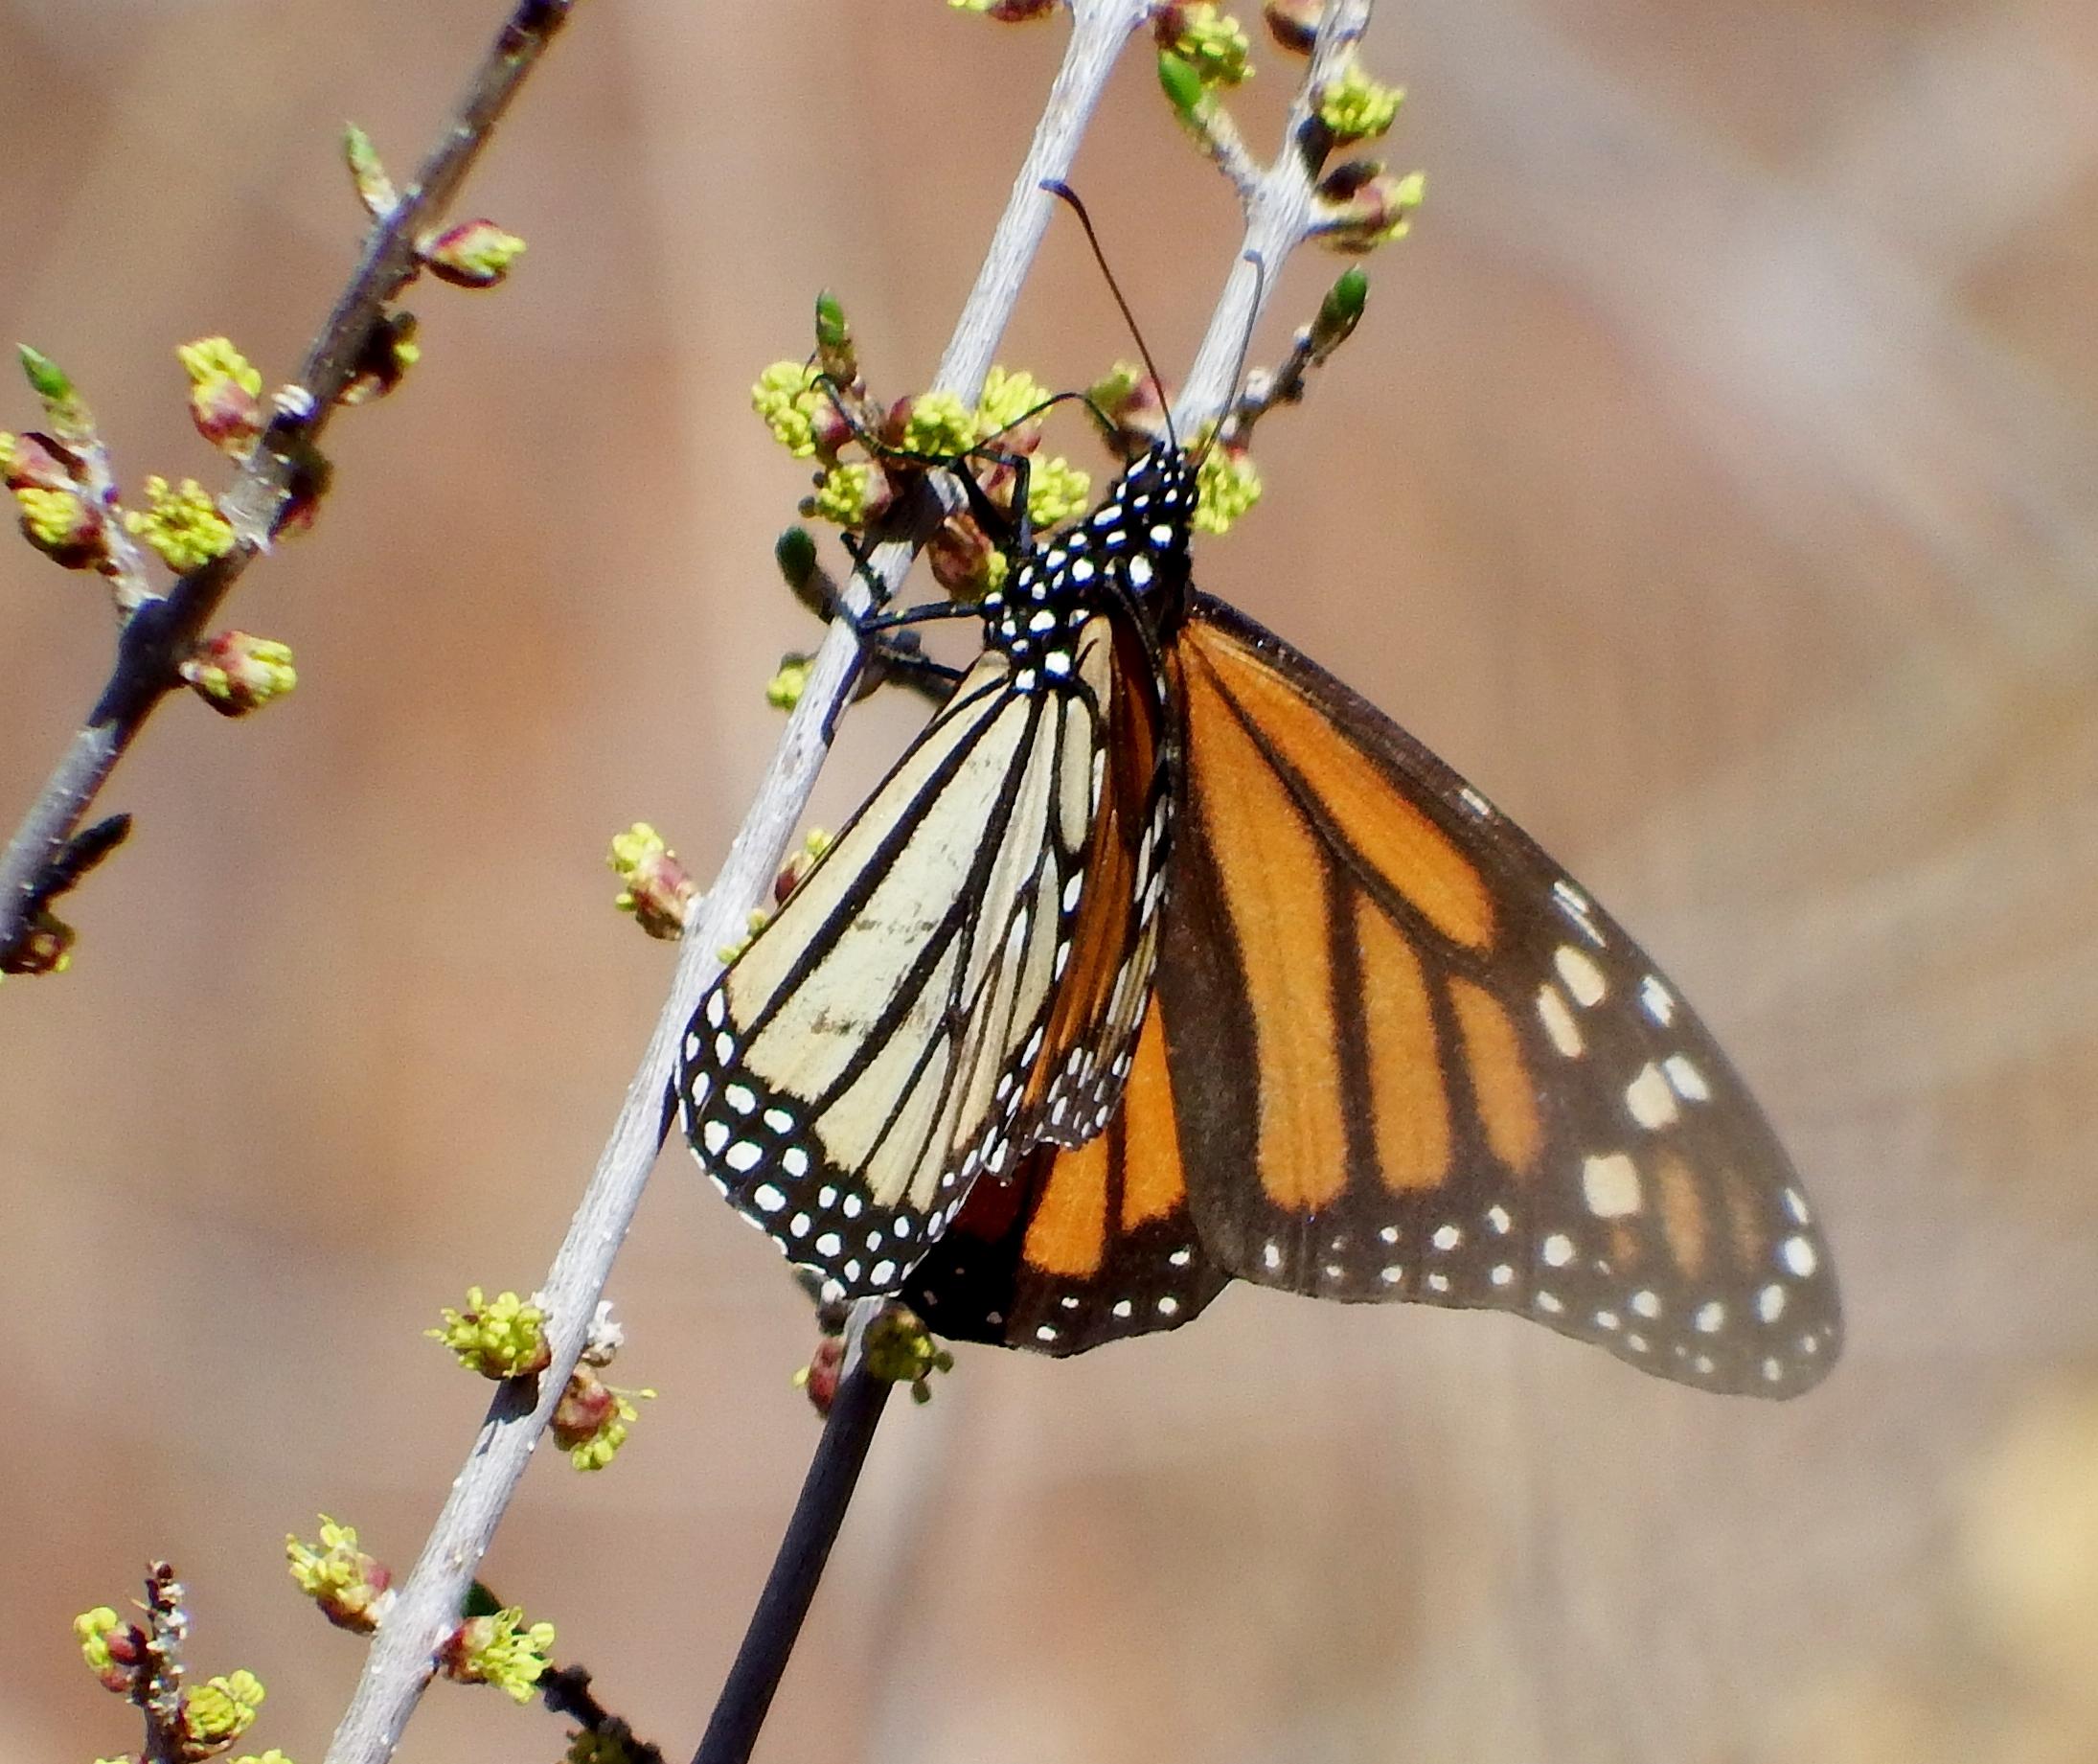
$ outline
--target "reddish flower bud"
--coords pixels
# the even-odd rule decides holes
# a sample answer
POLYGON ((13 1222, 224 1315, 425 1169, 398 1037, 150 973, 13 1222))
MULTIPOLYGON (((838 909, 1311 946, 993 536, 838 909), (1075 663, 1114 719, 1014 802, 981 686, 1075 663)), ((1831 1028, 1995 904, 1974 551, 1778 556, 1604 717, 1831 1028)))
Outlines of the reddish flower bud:
POLYGON ((178 667, 181 676, 214 710, 231 718, 248 714, 294 689, 297 676, 287 646, 238 630, 227 630, 203 643, 178 667))
POLYGON ((971 515, 965 514, 952 516, 934 532, 924 552, 935 578, 950 596, 959 599, 977 599, 994 585, 994 578, 1002 577, 1004 559, 971 515))
POLYGON ((548 1424, 559 1447, 568 1451, 592 1439, 617 1411, 618 1396, 588 1367, 580 1365, 570 1378, 548 1424))
POLYGON ((231 376, 216 376, 193 385, 190 407, 196 430, 209 444, 236 457, 245 454, 266 421, 262 401, 231 376))
POLYGON ((459 286, 487 287, 502 281, 526 245, 523 241, 484 218, 456 224, 422 241, 418 251, 432 273, 442 280, 459 286))
POLYGON ((832 461, 842 448, 856 439, 853 424, 833 400, 826 393, 808 413, 816 458, 832 461))
POLYGON ((819 1340, 809 1365, 796 1375, 796 1381, 819 1414, 828 1415, 841 1379, 844 1357, 844 1342, 842 1337, 827 1336, 819 1340))

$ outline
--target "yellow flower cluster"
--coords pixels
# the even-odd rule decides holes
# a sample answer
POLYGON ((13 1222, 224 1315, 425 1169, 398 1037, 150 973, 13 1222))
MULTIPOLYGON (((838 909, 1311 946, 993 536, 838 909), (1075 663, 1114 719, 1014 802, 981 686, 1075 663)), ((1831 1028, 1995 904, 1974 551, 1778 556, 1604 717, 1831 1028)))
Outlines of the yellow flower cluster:
POLYGON ((1173 45, 1174 51, 1191 65, 1203 85, 1237 85, 1252 75, 1249 36, 1237 20, 1207 1, 1183 8, 1180 34, 1173 45))
POLYGON ((782 360, 767 367, 752 389, 752 405, 779 442, 795 457, 809 457, 814 453, 813 413, 820 407, 822 395, 815 383, 821 371, 812 363, 782 360))
POLYGON ((261 1682, 250 1672, 237 1671, 229 1675, 215 1677, 186 1693, 183 1706, 183 1726, 192 1739, 199 1744, 218 1745, 238 1737, 251 1727, 266 1693, 261 1682))
POLYGON ((1336 139, 1346 142, 1369 139, 1382 135, 1391 127, 1404 95, 1402 89, 1382 84, 1370 78, 1357 62, 1351 59, 1336 80, 1324 86, 1318 94, 1318 113, 1321 121, 1336 139))
POLYGON ((465 1310, 443 1309, 444 1326, 424 1333, 452 1350, 462 1365, 494 1381, 542 1368, 549 1355, 543 1328, 545 1317, 540 1308, 507 1291, 489 1301, 479 1286, 469 1288, 465 1310))
POLYGON ((171 487, 167 479, 154 474, 145 481, 148 509, 125 514, 125 528, 154 551, 174 571, 184 574, 230 551, 234 543, 234 532, 210 496, 194 479, 184 479, 179 487, 171 487))
POLYGON ((1256 468, 1246 454, 1217 446, 1205 454, 1197 470, 1197 507, 1192 523, 1197 531, 1221 536, 1260 499, 1263 487, 1256 468))

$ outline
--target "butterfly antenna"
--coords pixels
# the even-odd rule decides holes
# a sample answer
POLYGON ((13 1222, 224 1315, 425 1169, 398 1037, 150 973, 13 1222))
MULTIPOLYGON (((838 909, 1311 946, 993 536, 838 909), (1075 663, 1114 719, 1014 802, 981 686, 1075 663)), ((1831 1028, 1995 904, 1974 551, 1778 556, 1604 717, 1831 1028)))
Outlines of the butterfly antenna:
POLYGON ((1265 307, 1266 263, 1258 251, 1248 249, 1243 255, 1243 260, 1251 264, 1255 278, 1255 294, 1234 364, 1225 403, 1203 449, 1204 454, 1220 440, 1236 413, 1258 318, 1265 307))
POLYGON ((1075 214, 1083 231, 1101 272, 1134 341, 1147 371, 1159 390, 1170 443, 1177 451, 1179 445, 1169 402, 1165 398, 1164 383, 1132 311, 1113 274, 1087 211, 1076 193, 1061 180, 1043 180, 1040 187, 1068 205, 1075 214))

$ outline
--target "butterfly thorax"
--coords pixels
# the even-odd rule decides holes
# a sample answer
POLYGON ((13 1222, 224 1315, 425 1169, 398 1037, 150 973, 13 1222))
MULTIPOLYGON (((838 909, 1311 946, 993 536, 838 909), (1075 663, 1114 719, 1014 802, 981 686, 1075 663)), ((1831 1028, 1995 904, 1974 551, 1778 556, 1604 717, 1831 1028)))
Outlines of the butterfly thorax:
POLYGON ((1022 555, 1008 584, 983 598, 988 643, 1012 658, 1015 684, 1025 690, 1070 676, 1077 632, 1089 617, 1112 605, 1141 608, 1154 635, 1162 636, 1177 626, 1186 602, 1189 533, 1197 496, 1196 471, 1179 447, 1161 443, 1132 462, 1093 513, 1044 545, 1022 555))

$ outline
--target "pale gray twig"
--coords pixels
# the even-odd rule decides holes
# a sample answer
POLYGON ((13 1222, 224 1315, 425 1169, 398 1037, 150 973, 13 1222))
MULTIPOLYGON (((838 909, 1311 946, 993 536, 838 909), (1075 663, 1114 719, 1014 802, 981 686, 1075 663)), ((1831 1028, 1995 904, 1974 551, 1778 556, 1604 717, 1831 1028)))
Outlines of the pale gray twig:
MULTIPOLYGON (((148 591, 136 549, 114 529, 121 568, 115 586, 123 623, 113 668, 91 708, 0 857, 0 957, 23 939, 52 865, 61 859, 82 817, 152 710, 182 683, 178 669, 241 572, 271 544, 278 523, 313 470, 314 445, 365 359, 390 302, 419 268, 417 247, 427 222, 444 212, 524 80, 565 20, 572 0, 514 0, 508 17, 415 181, 372 227, 356 270, 308 351, 293 388, 250 451, 219 506, 237 537, 232 549, 180 577, 164 595, 148 591)), ((114 496, 113 480, 98 449, 90 452, 88 489, 103 502, 114 496)))

